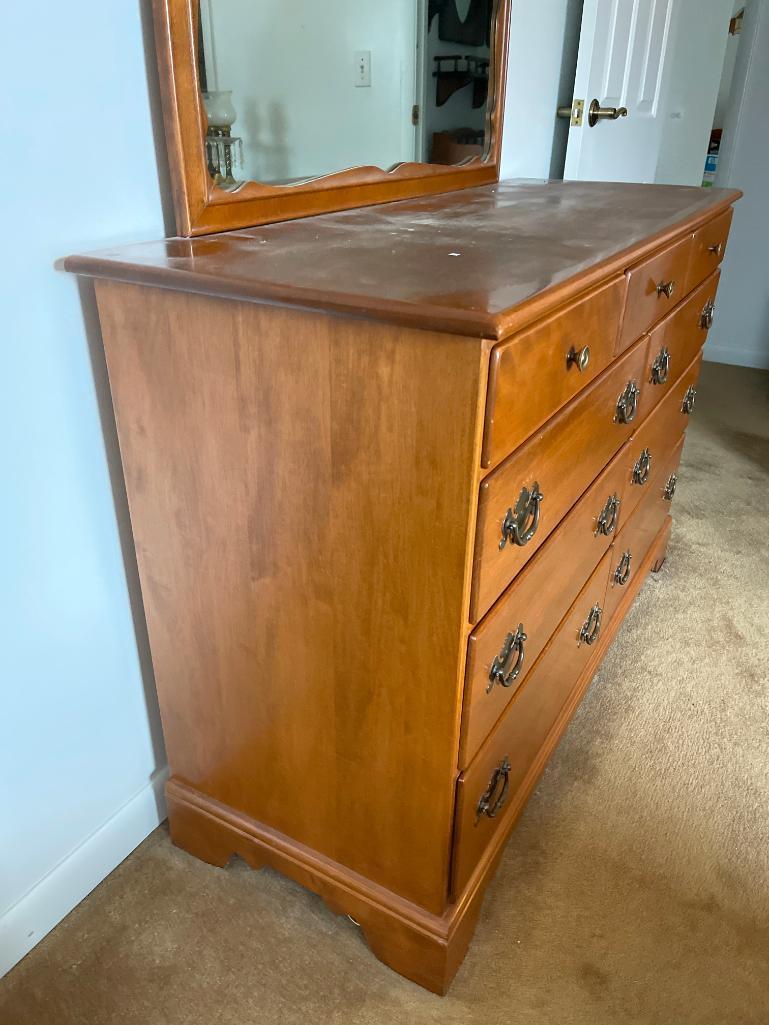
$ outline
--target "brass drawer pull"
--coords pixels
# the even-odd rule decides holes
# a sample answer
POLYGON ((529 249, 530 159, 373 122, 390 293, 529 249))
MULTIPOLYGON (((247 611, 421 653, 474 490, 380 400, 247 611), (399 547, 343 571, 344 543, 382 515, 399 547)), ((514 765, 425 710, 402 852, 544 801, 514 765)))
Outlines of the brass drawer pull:
POLYGON ((632 555, 630 550, 626 550, 623 554, 614 574, 614 579, 617 585, 624 586, 630 577, 630 571, 632 555))
POLYGON ((681 409, 685 415, 690 415, 694 409, 697 392, 694 386, 690 386, 685 394, 681 409))
POLYGON ((678 479, 676 474, 674 473, 670 475, 663 492, 663 498, 667 501, 672 501, 675 493, 678 479))
POLYGON ((600 534, 606 536, 610 536, 616 528, 618 519, 618 515, 621 502, 615 493, 610 496, 598 518, 595 532, 596 536, 600 534))
POLYGON ((671 280, 667 282, 661 282, 657 284, 656 289, 658 297, 662 295, 666 296, 667 298, 671 298, 675 289, 675 280, 671 280))
POLYGON ((715 303, 713 299, 710 299, 703 308, 700 319, 700 327, 704 330, 709 330, 712 326, 714 319, 715 303))
POLYGON ((590 611, 587 619, 580 630, 579 638, 580 642, 591 645, 597 640, 600 632, 602 615, 603 611, 597 602, 590 611))
POLYGON ((632 478, 633 483, 641 485, 645 484, 649 477, 651 466, 651 454, 648 448, 644 448, 633 469, 632 478))
POLYGON ((480 799, 477 808, 476 826, 483 815, 489 818, 494 818, 504 805, 508 792, 511 767, 508 757, 506 755, 500 764, 494 769, 487 789, 480 799), (502 787, 498 786, 502 780, 502 787))
POLYGON ((494 658, 489 674, 489 684, 486 690, 487 694, 491 692, 497 683, 506 688, 510 687, 519 675, 523 667, 525 655, 524 642, 528 639, 521 622, 515 633, 508 633, 499 655, 494 658), (510 668, 509 664, 514 651, 516 655, 514 663, 510 668))
POLYGON ((668 379, 670 367, 670 353, 667 347, 663 346, 653 362, 651 370, 651 382, 656 385, 665 383, 668 379))
POLYGON ((538 482, 534 481, 530 490, 523 486, 515 510, 509 507, 501 527, 502 537, 499 543, 499 550, 503 549, 509 540, 522 548, 528 543, 537 531, 540 515, 540 504, 544 496, 539 490, 538 482))
POLYGON ((708 247, 708 252, 716 256, 716 257, 720 257, 723 251, 723 242, 719 242, 715 244, 708 247))
POLYGON ((589 346, 585 345, 578 353, 572 345, 567 356, 566 360, 567 370, 574 364, 580 373, 584 372, 588 366, 590 358, 590 351, 589 346))
POLYGON ((637 412, 638 402, 640 391, 635 381, 630 381, 618 399, 617 404, 617 410, 615 421, 624 424, 629 424, 634 420, 637 412))

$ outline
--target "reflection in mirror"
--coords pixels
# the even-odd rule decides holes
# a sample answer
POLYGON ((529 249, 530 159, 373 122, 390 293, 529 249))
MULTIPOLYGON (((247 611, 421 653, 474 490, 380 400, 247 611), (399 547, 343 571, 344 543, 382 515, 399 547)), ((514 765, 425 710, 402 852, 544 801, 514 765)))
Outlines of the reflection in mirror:
POLYGON ((206 151, 209 173, 220 187, 232 190, 249 180, 275 184, 292 184, 358 166, 374 166, 387 170, 403 162, 458 164, 487 153, 488 84, 496 0, 221 0, 199 0, 198 74, 208 120, 206 151))

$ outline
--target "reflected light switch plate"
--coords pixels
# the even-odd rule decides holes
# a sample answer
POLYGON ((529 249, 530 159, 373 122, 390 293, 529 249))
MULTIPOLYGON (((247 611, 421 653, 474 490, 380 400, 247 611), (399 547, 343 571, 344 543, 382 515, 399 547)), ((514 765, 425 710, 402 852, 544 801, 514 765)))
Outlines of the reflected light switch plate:
POLYGON ((355 87, 371 87, 371 51, 365 50, 355 51, 355 87))

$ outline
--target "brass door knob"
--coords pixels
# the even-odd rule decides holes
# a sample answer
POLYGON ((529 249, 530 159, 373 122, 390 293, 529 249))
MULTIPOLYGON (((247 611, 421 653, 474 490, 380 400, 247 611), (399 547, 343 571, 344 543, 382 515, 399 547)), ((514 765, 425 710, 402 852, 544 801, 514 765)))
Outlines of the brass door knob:
POLYGON ((675 289, 675 280, 671 280, 667 282, 661 282, 656 285, 657 296, 665 295, 667 298, 671 298, 675 289))
POLYGON ((590 127, 595 127, 600 120, 611 120, 615 121, 621 117, 628 117, 628 112, 626 107, 602 107, 597 99, 593 99, 588 110, 588 123, 590 127))

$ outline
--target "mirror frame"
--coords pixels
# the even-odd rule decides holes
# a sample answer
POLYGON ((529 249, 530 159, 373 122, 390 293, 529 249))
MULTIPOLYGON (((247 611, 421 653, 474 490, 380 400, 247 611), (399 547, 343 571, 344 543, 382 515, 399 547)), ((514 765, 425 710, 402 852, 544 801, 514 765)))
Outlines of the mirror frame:
POLYGON ((490 140, 486 154, 455 165, 404 162, 387 171, 371 166, 355 167, 295 185, 279 186, 249 181, 233 193, 215 187, 207 170, 204 139, 207 121, 198 82, 197 55, 197 0, 152 0, 161 93, 177 232, 184 238, 403 199, 446 192, 496 182, 499 174, 510 8, 510 0, 498 0, 492 34, 489 92, 486 116, 487 136, 490 140))

